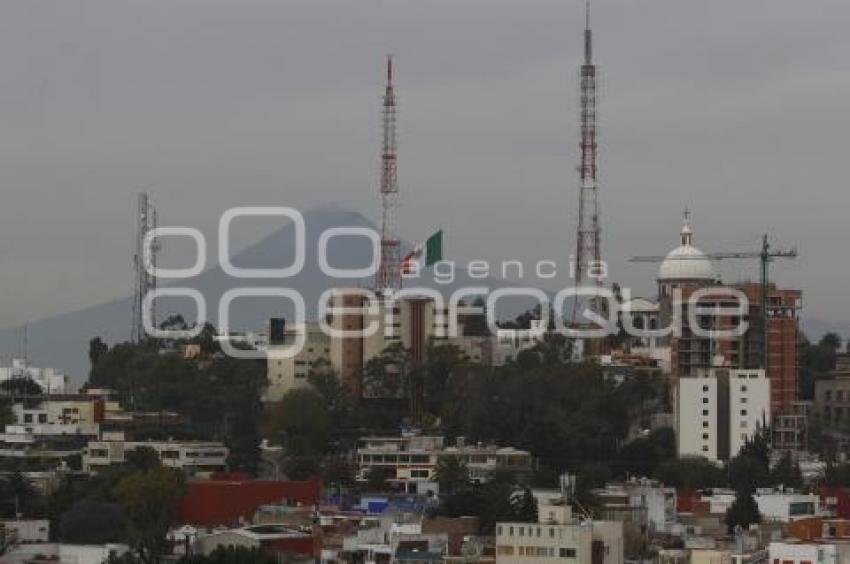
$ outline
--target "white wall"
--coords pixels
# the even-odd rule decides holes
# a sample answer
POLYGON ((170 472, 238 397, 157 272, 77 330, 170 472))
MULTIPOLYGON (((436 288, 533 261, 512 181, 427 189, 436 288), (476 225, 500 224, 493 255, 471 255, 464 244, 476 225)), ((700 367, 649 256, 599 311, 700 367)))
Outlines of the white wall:
POLYGON ((678 397, 677 406, 677 435, 679 456, 702 456, 715 461, 718 457, 717 424, 718 396, 718 385, 717 378, 713 376, 679 378, 677 392, 678 397))
POLYGON ((765 375, 764 370, 731 370, 729 377, 730 403, 730 457, 736 456, 747 440, 753 437, 757 430, 766 423, 770 424, 771 415, 770 406, 770 381, 765 375))
POLYGON ((805 561, 812 563, 818 563, 823 562, 827 563, 838 562, 837 555, 837 547, 832 544, 801 544, 779 543, 770 543, 769 548, 769 558, 771 562, 778 559, 782 563, 800 564, 805 561))

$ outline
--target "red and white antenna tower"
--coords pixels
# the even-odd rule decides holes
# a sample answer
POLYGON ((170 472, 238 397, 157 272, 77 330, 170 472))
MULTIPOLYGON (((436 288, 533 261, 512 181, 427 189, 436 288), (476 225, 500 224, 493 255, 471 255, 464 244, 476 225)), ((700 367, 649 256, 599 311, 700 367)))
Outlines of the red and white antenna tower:
MULTIPOLYGON (((578 289, 591 283, 590 270, 599 270, 601 263, 600 237, 601 233, 596 175, 597 171, 596 162, 597 147, 596 134, 596 68, 592 61, 592 33, 590 27, 590 2, 586 1, 586 25, 584 35, 584 62, 581 68, 581 117, 580 136, 581 162, 578 168, 580 174, 579 213, 577 232, 577 243, 575 261, 575 284, 578 289)), ((595 276, 594 284, 601 287, 601 279, 595 276)), ((582 300, 576 300, 573 315, 574 322, 578 303, 582 300)))
POLYGON ((392 71, 392 57, 387 55, 386 66, 386 84, 383 105, 383 142, 382 146, 380 190, 382 203, 381 244, 381 261, 376 277, 375 286, 378 291, 399 289, 401 285, 400 242, 397 234, 398 198, 397 168, 396 123, 397 116, 392 71))

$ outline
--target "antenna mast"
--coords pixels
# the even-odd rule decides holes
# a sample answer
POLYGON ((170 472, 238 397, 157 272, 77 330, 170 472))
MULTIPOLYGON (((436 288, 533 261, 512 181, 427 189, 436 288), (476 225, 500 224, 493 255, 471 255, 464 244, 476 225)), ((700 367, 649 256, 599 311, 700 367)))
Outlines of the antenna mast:
POLYGON ((400 242, 397 234, 398 198, 396 133, 396 104, 393 83, 392 57, 387 55, 386 66, 386 84, 383 105, 383 141, 382 145, 380 190, 382 202, 381 245, 381 260, 375 281, 376 291, 395 290, 401 288, 400 263, 400 242))
MULTIPOLYGON (((137 343, 143 340, 146 334, 143 319, 144 300, 146 295, 156 288, 156 278, 147 272, 144 262, 144 243, 147 233, 157 227, 157 213, 147 193, 141 192, 138 197, 137 229, 136 238, 136 248, 134 258, 134 269, 135 277, 133 310, 131 328, 131 341, 137 343)), ((151 245, 151 266, 155 269, 159 245, 154 240, 151 245)), ((152 324, 156 325, 155 303, 151 302, 151 312, 150 312, 152 324)))
MULTIPOLYGON (((584 34, 584 62, 581 67, 581 107, 580 144, 581 160, 578 168, 580 175, 579 202, 579 214, 577 231, 575 265, 575 286, 579 289, 590 282, 589 271, 594 268, 599 268, 601 263, 600 235, 601 233, 596 176, 597 171, 596 164, 597 144, 596 139, 596 68, 592 61, 592 32, 590 26, 590 1, 586 1, 586 24, 584 34)), ((579 299, 574 302, 573 321, 575 321, 579 299)), ((597 277, 594 284, 601 287, 601 280, 597 277)))

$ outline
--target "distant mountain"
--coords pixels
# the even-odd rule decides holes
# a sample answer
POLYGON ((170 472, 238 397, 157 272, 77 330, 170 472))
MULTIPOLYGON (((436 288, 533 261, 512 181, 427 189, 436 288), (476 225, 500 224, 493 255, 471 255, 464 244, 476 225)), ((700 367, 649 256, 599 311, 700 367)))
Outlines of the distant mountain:
MULTIPOLYGON (((128 297, 28 324, 28 351, 32 364, 54 367, 68 373, 76 384, 84 383, 89 370, 88 341, 97 335, 112 343, 124 341, 129 337, 132 297, 128 297)), ((230 277, 218 266, 212 267, 194 278, 171 283, 170 286, 184 286, 198 289, 206 298, 209 320, 218 326, 218 304, 223 293, 235 287, 288 287, 300 292, 305 301, 307 319, 314 318, 319 297, 327 288, 365 286, 369 280, 330 278, 319 269, 316 248, 321 233, 331 227, 374 227, 371 223, 359 213, 334 206, 324 206, 304 212, 306 248, 304 268, 298 275, 288 279, 239 279, 230 277)), ((295 228, 289 223, 262 240, 236 254, 230 261, 236 266, 247 268, 275 268, 291 264, 294 257, 295 228)), ((262 330, 271 316, 291 317, 292 309, 289 301, 266 297, 236 299, 231 306, 230 330, 262 330)), ((328 263, 337 268, 361 268, 370 262, 371 249, 367 239, 360 237, 341 237, 332 240, 328 248, 328 263)), ((425 276, 416 284, 450 291, 457 287, 469 285, 492 287, 505 284, 496 279, 470 280, 463 269, 459 269, 454 283, 442 285, 425 276)), ((7 357, 20 352, 23 329, 19 327, 0 331, 0 353, 7 357)), ((187 300, 175 299, 158 305, 158 316, 160 320, 168 313, 181 313, 188 320, 195 320, 194 306, 187 300)), ((506 300, 506 306, 500 315, 516 315, 531 304, 525 300, 506 300)))

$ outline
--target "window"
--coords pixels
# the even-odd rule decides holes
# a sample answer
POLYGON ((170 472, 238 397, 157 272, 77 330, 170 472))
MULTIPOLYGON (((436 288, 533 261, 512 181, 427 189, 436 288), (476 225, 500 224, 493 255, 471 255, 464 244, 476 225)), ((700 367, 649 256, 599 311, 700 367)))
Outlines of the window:
POLYGON ((705 385, 702 388, 703 392, 708 392, 709 390, 709 386, 705 385))
POLYGON ((709 403, 709 399, 707 397, 703 397, 702 399, 702 403, 704 404, 708 404, 709 403))
POLYGON ((702 424, 703 428, 708 428, 709 426, 709 422, 707 421, 703 421, 702 424))
POLYGON ((747 411, 746 409, 742 409, 740 412, 741 417, 742 416, 746 416, 747 415, 747 411))
POLYGON ((25 414, 24 417, 24 422, 27 423, 32 423, 33 421, 33 415, 31 414, 25 414))
POLYGON ((702 448, 703 453, 704 452, 708 452, 709 451, 709 447, 706 445, 705 444, 702 448))
POLYGON ((47 414, 42 413, 38 415, 38 422, 41 423, 47 423, 47 414))
POLYGON ((709 434, 704 432, 702 436, 703 440, 708 440, 709 436, 709 434))
POLYGON ((559 557, 564 558, 575 558, 576 554, 576 550, 573 548, 560 548, 559 551, 559 557))
POLYGON ((825 401, 831 401, 832 397, 832 391, 830 390, 826 390, 825 393, 825 401))
POLYGON ((740 387, 740 391, 743 392, 747 392, 747 386, 745 385, 741 385, 740 387))
POLYGON ((702 415, 704 416, 708 416, 709 414, 709 410, 705 409, 702 411, 702 415))

